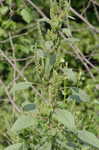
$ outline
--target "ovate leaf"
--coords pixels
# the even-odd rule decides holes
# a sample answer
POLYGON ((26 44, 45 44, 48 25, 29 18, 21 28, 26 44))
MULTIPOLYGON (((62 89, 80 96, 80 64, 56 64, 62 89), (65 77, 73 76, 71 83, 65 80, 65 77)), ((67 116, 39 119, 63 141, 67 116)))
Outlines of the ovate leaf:
POLYGON ((23 9, 21 12, 21 16, 23 17, 24 21, 27 21, 25 22, 30 23, 32 20, 32 16, 31 11, 27 8, 23 9))
POLYGON ((15 85, 11 90, 11 92, 14 92, 26 89, 32 86, 32 83, 30 82, 20 82, 16 84, 15 85))
POLYGON ((19 144, 15 144, 11 145, 4 150, 27 150, 24 146, 24 144, 22 143, 17 143, 19 144))
POLYGON ((78 135, 79 139, 86 143, 91 145, 97 148, 99 148, 99 139, 92 133, 85 130, 81 131, 78 131, 78 135))
POLYGON ((29 115, 23 115, 19 117, 14 124, 11 129, 12 132, 16 132, 26 128, 28 128, 35 125, 36 124, 36 120, 33 116, 29 115))
POLYGON ((58 109, 58 111, 57 109, 54 116, 60 123, 65 124, 63 125, 69 129, 69 130, 73 130, 76 129, 74 118, 71 112, 68 111, 63 109, 62 111, 62 109, 58 109))
POLYGON ((36 107, 37 106, 33 103, 26 103, 28 104, 24 104, 23 109, 25 111, 31 111, 31 112, 35 111, 36 107))

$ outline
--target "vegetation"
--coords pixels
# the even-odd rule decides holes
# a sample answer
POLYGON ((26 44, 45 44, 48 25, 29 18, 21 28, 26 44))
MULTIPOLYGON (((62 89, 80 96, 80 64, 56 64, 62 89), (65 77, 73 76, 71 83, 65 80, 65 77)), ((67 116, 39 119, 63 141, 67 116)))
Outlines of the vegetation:
POLYGON ((0 118, 1 116, 0 125, 0 149, 3 150, 99 150, 99 25, 99 0, 45 0, 0 0, 0 86, 0 118))

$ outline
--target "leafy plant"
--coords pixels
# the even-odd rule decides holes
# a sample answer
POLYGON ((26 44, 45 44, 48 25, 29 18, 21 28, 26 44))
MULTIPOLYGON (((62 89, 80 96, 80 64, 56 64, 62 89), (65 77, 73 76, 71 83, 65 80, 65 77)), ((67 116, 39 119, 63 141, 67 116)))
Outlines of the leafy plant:
POLYGON ((16 0, 8 0, 0 2, 0 35, 0 82, 1 86, 0 91, 0 117, 2 118, 0 124, 0 149, 11 150, 54 150, 92 150, 99 149, 99 116, 98 118, 99 110, 99 89, 97 85, 99 84, 99 75, 98 66, 99 62, 98 51, 99 47, 98 45, 99 41, 98 32, 99 34, 98 26, 99 22, 98 13, 98 1, 75 0, 71 2, 67 0, 45 0, 47 1, 29 0, 22 1, 16 0))

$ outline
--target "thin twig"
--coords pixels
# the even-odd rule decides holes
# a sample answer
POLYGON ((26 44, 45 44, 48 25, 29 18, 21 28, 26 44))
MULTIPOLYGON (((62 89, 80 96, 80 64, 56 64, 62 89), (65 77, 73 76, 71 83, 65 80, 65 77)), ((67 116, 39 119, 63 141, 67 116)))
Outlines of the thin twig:
MULTIPOLYGON (((27 32, 25 33, 12 36, 12 39, 18 38, 22 36, 29 34, 27 32)), ((10 42, 10 39, 8 37, 7 39, 0 41, 0 44, 3 44, 7 42, 10 42)))
POLYGON ((74 52, 82 63, 85 67, 88 72, 89 72, 90 76, 94 81, 95 79, 95 78, 91 71, 90 70, 87 64, 84 60, 84 56, 83 58, 82 55, 79 54, 78 49, 79 51, 78 47, 74 47, 74 45, 70 44, 70 45, 74 51, 74 52))
MULTIPOLYGON (((16 35, 12 35, 12 39, 14 39, 18 38, 22 36, 26 36, 27 35, 35 29, 36 29, 36 27, 33 23, 33 25, 30 25, 29 27, 29 25, 25 27, 20 30, 17 31, 16 35), (31 27, 35 27, 35 28, 32 29, 24 33, 20 34, 19 33, 23 30, 33 28, 31 27)), ((0 41, 0 44, 3 44, 11 41, 10 40, 8 37, 7 39, 0 41)))
POLYGON ((91 2, 89 0, 88 3, 84 10, 82 11, 81 15, 84 15, 90 6, 91 2))
MULTIPOLYGON (((19 69, 14 65, 16 64, 13 64, 11 60, 6 56, 4 52, 0 49, 0 52, 1 54, 6 60, 15 70, 20 76, 21 77, 27 82, 29 81, 26 79, 26 78, 23 74, 23 72, 19 71, 19 69)), ((33 91, 44 100, 44 98, 33 85, 32 87, 33 91)))
MULTIPOLYGON (((71 6, 70 9, 70 10, 77 16, 87 24, 89 28, 93 30, 97 33, 99 33, 99 30, 97 29, 92 25, 81 15, 77 12, 76 13, 76 9, 75 11, 71 6)), ((44 14, 42 10, 38 7, 30 0, 25 0, 29 3, 30 3, 31 6, 36 9, 39 14, 43 17, 47 18, 49 21, 49 18, 44 14), (35 8, 35 6, 36 6, 36 7, 35 8), (39 11, 38 12, 38 10, 39 10, 39 11)), ((82 57, 78 54, 80 53, 76 53, 76 56, 77 54, 79 58, 86 68, 90 74, 90 75, 94 80, 94 77, 92 73, 91 73, 89 68, 87 64, 83 61, 82 62, 82 57)), ((85 59, 87 63, 88 63, 92 66, 94 67, 84 56, 85 55, 81 55, 83 56, 83 59, 85 59)))
POLYGON ((97 7, 93 2, 93 6, 95 13, 97 20, 98 22, 99 20, 99 13, 97 9, 97 7))
POLYGON ((4 52, 0 49, 0 52, 1 54, 7 61, 19 74, 26 82, 26 79, 22 73, 16 68, 15 64, 13 64, 11 60, 6 56, 4 52))
MULTIPOLYGON (((24 73, 25 70, 33 61, 31 58, 29 62, 28 60, 28 64, 27 62, 26 64, 22 70, 21 72, 24 73)), ((21 76, 19 75, 18 75, 15 79, 16 82, 19 78, 21 76)))
POLYGON ((70 8, 71 12, 73 13, 78 17, 84 22, 88 25, 88 27, 97 33, 99 33, 99 29, 96 28, 91 24, 80 14, 74 9, 71 7, 70 8))
POLYGON ((99 71, 99 69, 95 66, 87 59, 86 58, 80 50, 79 51, 80 55, 83 57, 83 61, 84 59, 86 63, 90 65, 90 67, 91 67, 99 71))
POLYGON ((33 56, 29 56, 25 58, 14 58, 16 59, 11 58, 12 61, 21 62, 22 61, 26 61, 33 58, 33 56))
MULTIPOLYGON (((97 33, 99 33, 99 30, 96 28, 91 24, 80 14, 74 9, 71 7, 70 8, 71 12, 73 13, 77 16, 88 25, 88 27, 97 33)), ((40 8, 35 5, 31 0, 26 0, 32 7, 36 9, 39 14, 44 18, 50 19, 43 13, 43 12, 40 8)))
MULTIPOLYGON (((15 67, 16 69, 16 64, 15 57, 16 59, 15 54, 15 48, 12 38, 11 33, 9 33, 10 44, 12 49, 12 52, 14 60, 13 62, 14 62, 15 67)), ((16 70, 14 68, 13 73, 13 88, 16 84, 16 80, 15 82, 16 74, 16 70)), ((16 98, 15 96, 15 92, 13 92, 13 98, 14 102, 16 98)))
POLYGON ((48 18, 47 17, 39 7, 36 7, 38 6, 34 4, 33 1, 29 0, 24 0, 27 1, 33 8, 37 9, 36 10, 40 15, 41 16, 44 18, 48 18))
MULTIPOLYGON (((85 63, 84 59, 83 61, 83 56, 82 58, 79 52, 80 51, 78 47, 74 46, 71 42, 70 45, 70 46, 73 50, 77 57, 82 63, 85 67, 86 69, 89 73, 92 79, 95 80, 95 78, 91 71, 90 70, 87 64, 88 63, 85 63)), ((61 38, 62 36, 65 40, 66 38, 62 32, 59 32, 59 33, 61 36, 61 38)))
POLYGON ((99 6, 99 3, 95 0, 90 0, 92 3, 98 6, 99 6))
POLYGON ((2 80, 0 78, 0 84, 3 86, 7 96, 8 96, 9 101, 15 109, 17 112, 21 112, 22 110, 16 105, 14 101, 11 97, 8 90, 2 80))

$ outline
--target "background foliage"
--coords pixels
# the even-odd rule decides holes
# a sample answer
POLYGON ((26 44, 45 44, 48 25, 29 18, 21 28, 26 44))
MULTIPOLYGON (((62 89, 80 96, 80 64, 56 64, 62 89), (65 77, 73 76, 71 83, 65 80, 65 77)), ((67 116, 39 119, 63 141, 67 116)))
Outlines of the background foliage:
POLYGON ((1 116, 0 125, 0 149, 13 150, 57 150, 92 150, 99 149, 99 26, 99 1, 89 0, 73 0, 69 1, 63 0, 21 0, 4 0, 0 2, 0 85, 0 118, 1 116))

